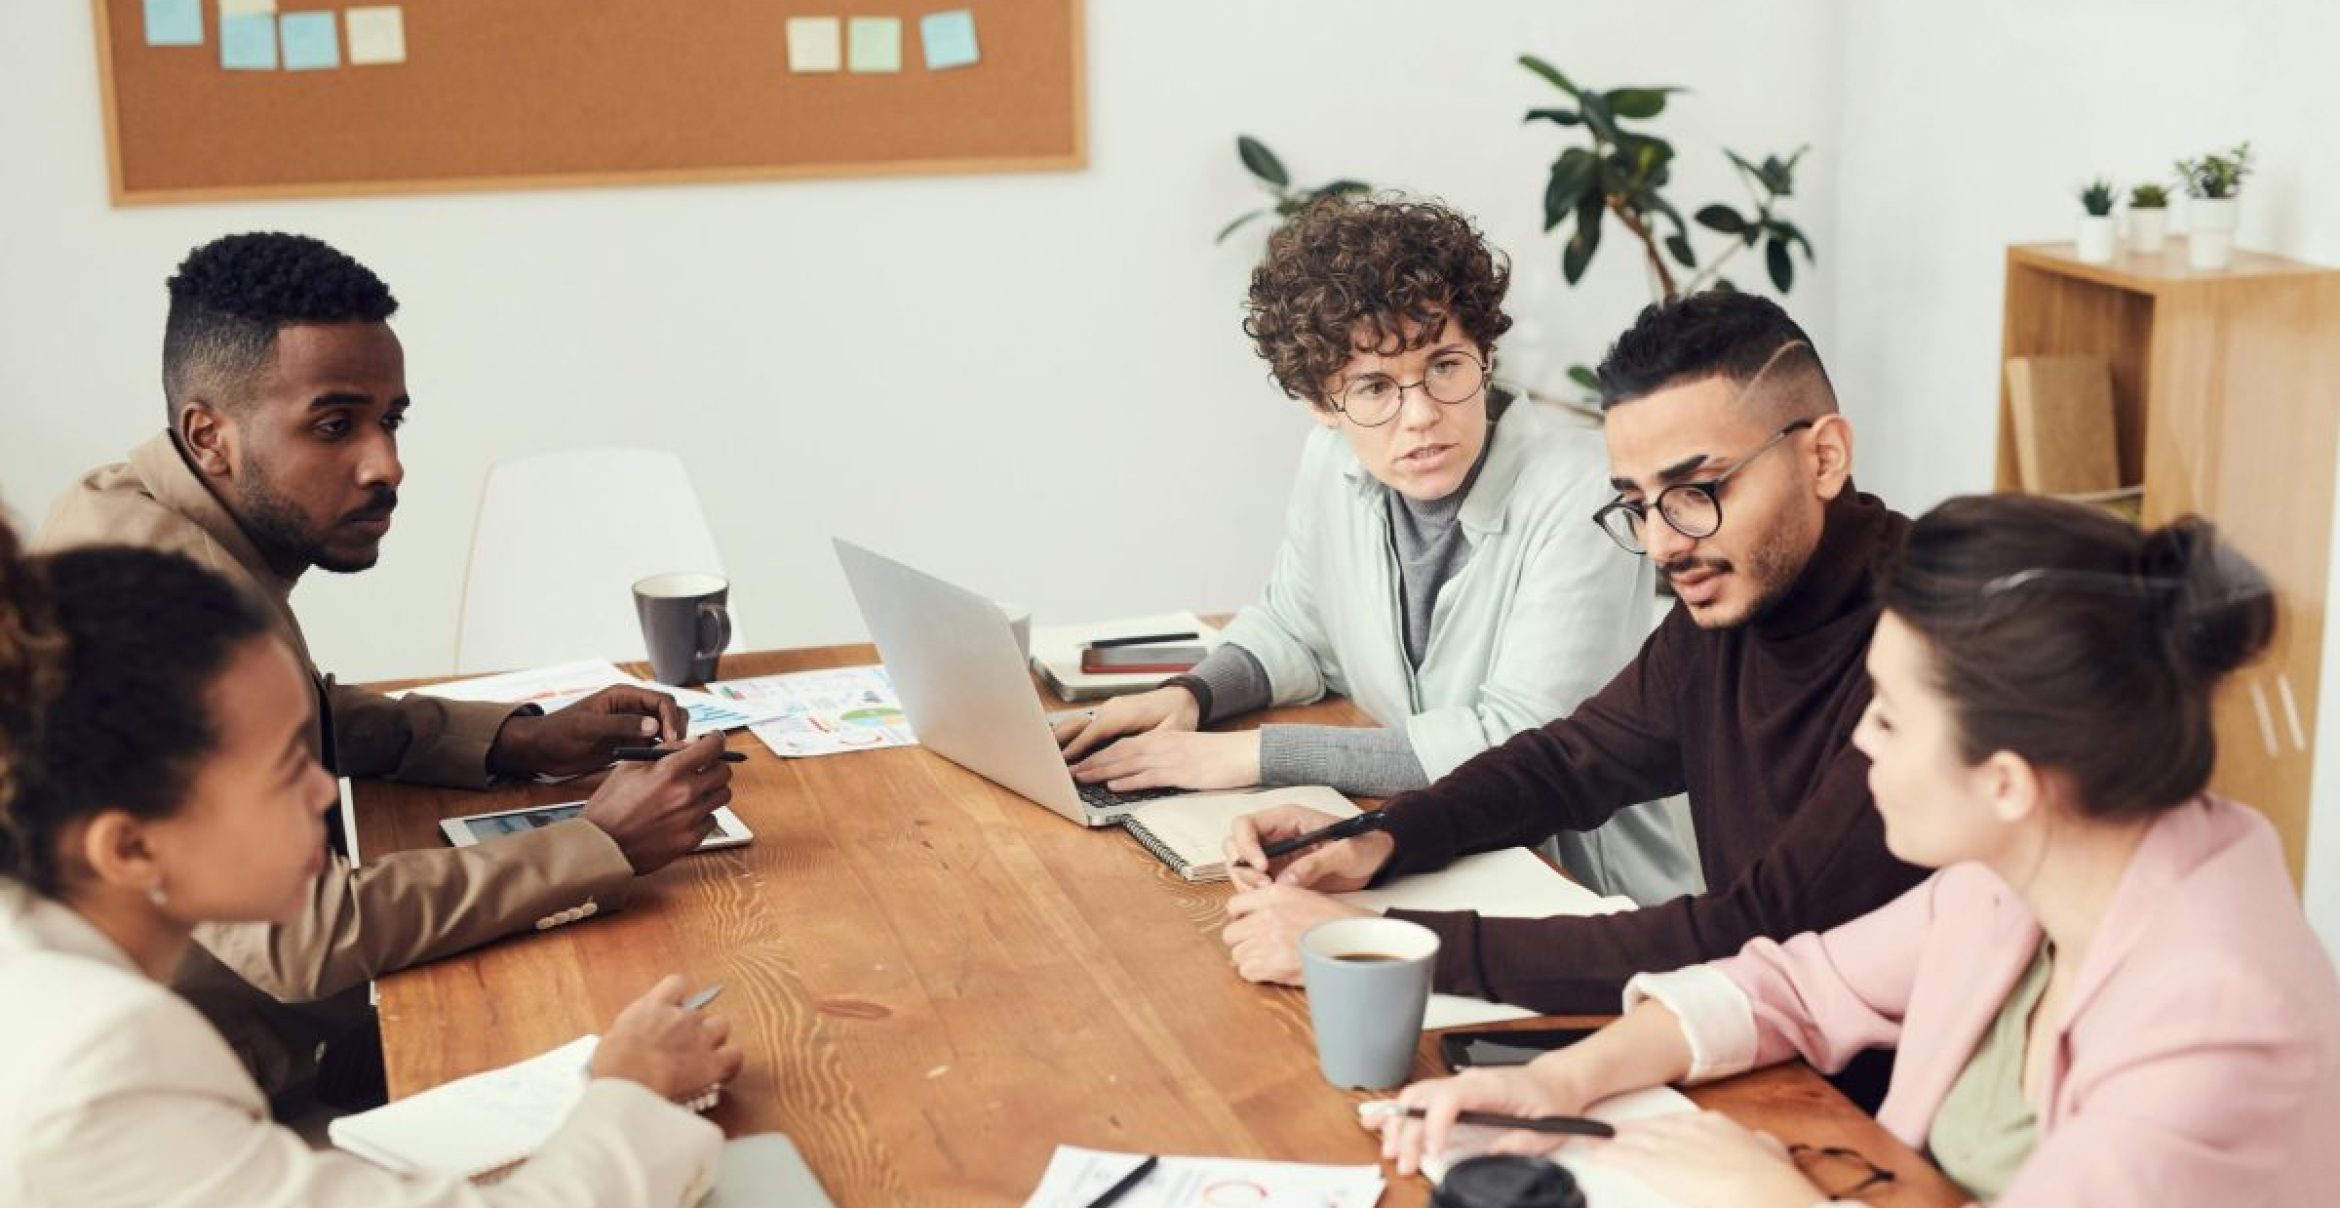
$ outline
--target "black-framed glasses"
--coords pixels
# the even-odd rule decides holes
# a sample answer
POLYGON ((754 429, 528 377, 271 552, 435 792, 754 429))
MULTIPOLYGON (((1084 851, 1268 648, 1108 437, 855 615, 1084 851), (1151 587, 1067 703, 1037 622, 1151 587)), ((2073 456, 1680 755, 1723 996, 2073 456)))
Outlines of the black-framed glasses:
POLYGON ((1815 1146, 1799 1143, 1788 1146, 1789 1155, 1800 1171, 1813 1180, 1831 1200, 1850 1198, 1895 1183, 1895 1173, 1878 1165, 1857 1150, 1840 1146, 1815 1146))
MULTIPOLYGON (((1816 424, 1812 417, 1792 421, 1711 481, 1675 483, 1656 494, 1653 508, 1668 525, 1683 536, 1697 540, 1716 534, 1724 521, 1719 493, 1726 482, 1790 435, 1816 424)), ((1596 511, 1592 520, 1624 550, 1636 555, 1647 553, 1642 533, 1652 502, 1632 501, 1619 497, 1596 511)))
POLYGON ((1422 380, 1403 384, 1387 374, 1369 373, 1348 379, 1331 401, 1334 409, 1360 427, 1377 427, 1392 421, 1402 411, 1404 392, 1418 388, 1434 401, 1449 406, 1465 403, 1478 395, 1487 382, 1488 364, 1470 353, 1450 350, 1434 355, 1425 369, 1422 380))

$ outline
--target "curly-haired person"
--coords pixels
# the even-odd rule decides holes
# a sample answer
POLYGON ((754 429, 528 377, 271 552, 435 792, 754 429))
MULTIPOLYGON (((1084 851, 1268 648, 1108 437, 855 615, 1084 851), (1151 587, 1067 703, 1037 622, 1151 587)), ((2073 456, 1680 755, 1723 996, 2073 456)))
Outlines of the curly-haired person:
MULTIPOLYGON (((1420 788, 1517 733, 1566 714, 1625 665, 1647 632, 1651 582, 1645 565, 1620 557, 1587 518, 1609 497, 1608 472, 1599 429, 1490 387, 1496 343, 1513 322, 1503 309, 1510 268, 1463 215, 1432 201, 1328 198, 1277 231, 1251 280, 1245 329, 1283 392, 1307 405, 1319 426, 1304 447, 1281 548, 1260 601, 1243 610, 1212 657, 1162 689, 1109 701, 1090 720, 1066 722, 1058 734, 1078 779, 1116 789, 1325 784, 1355 795, 1384 796, 1420 788), (1374 728, 1271 724, 1254 731, 1211 733, 1202 728, 1257 709, 1310 701, 1330 692, 1347 696, 1378 723, 1374 728)), ((1627 810, 1601 829, 1560 836, 1562 862, 1589 887, 1654 903, 1695 888, 1693 865, 1663 804, 1627 810)))
MULTIPOLYGON (((169 428, 135 447, 126 461, 92 470, 59 498, 36 542, 44 550, 118 544, 185 556, 241 589, 311 674, 317 706, 311 730, 314 753, 333 772, 483 789, 497 777, 585 772, 605 765, 614 746, 683 733, 683 719, 669 696, 617 687, 554 713, 501 704, 391 698, 335 682, 316 670, 288 597, 306 569, 355 574, 374 565, 405 479, 397 443, 411 406, 391 290, 366 266, 315 238, 254 232, 221 238, 191 252, 170 280, 161 369, 169 428)), ((280 1097, 320 1088, 328 1102, 357 1106, 381 1094, 365 982, 382 974, 512 935, 618 909, 635 879, 690 849, 730 792, 718 735, 703 739, 690 758, 619 768, 595 794, 580 818, 487 846, 397 853, 356 868, 330 858, 309 908, 288 921, 206 923, 173 982, 227 1036, 264 1088, 280 1097)))

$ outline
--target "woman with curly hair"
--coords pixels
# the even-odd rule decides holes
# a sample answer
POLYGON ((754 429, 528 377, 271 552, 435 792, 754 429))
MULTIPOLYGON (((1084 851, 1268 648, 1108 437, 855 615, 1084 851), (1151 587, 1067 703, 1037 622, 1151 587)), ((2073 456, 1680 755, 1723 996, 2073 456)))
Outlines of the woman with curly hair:
POLYGON ((0 1063, 0 1204, 15 1206, 334 1204, 487 1208, 501 1204, 653 1205, 695 1202, 713 1178, 722 1132, 678 1104, 732 1078, 743 1060, 722 1018, 683 1009, 684 981, 673 976, 618 1014, 595 1050, 577 1106, 534 1158, 496 1185, 396 1174, 344 1153, 317 1151, 270 1119, 268 1102, 220 1033, 167 985, 200 923, 284 920, 307 910, 324 861, 323 816, 337 796, 311 745, 315 696, 304 666, 255 605, 226 581, 177 554, 99 546, 28 560, 0 520, 0 986, 7 987, 0 1063))
MULTIPOLYGON (((1648 630, 1646 563, 1619 557, 1586 518, 1609 496, 1600 431, 1490 388, 1495 344, 1513 322, 1502 308, 1510 271, 1464 215, 1432 202, 1389 198, 1326 198, 1277 231, 1251 280, 1245 329, 1284 393, 1307 404, 1320 427, 1306 443, 1279 553, 1262 597, 1227 628, 1225 644, 1191 672, 1152 692, 1110 700, 1089 719, 1064 723, 1058 735, 1077 778, 1121 791, 1160 787, 1224 789, 1254 785, 1325 784, 1354 795, 1383 796, 1421 787, 1516 733, 1566 714, 1627 662, 1648 630), (1213 734, 1204 728, 1257 709, 1312 701, 1330 692, 1348 696, 1378 723, 1375 728, 1287 725, 1213 734)), ((1596 831, 1562 837, 1563 863, 1590 887, 1651 903, 1694 887, 1689 857, 1662 806, 1641 806, 1596 831)))

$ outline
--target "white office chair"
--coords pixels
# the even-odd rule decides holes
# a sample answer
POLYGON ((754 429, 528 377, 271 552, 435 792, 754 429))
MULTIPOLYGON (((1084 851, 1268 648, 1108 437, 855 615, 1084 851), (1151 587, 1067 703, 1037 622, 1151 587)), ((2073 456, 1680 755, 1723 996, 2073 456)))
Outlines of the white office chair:
MULTIPOLYGON (((508 670, 593 658, 625 662, 646 657, 630 589, 642 577, 673 571, 723 572, 723 562, 681 461, 674 453, 644 449, 581 449, 514 458, 491 467, 482 496, 457 633, 456 668, 460 674, 508 670)), ((736 625, 730 650, 745 649, 736 625)))

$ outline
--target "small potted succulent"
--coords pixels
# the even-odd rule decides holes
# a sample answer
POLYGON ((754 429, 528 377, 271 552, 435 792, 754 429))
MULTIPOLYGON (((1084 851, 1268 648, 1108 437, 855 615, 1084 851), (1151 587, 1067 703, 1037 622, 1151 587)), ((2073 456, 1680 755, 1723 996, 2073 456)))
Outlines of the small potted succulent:
POLYGON ((2208 154, 2196 159, 2178 161, 2176 167, 2189 198, 2188 213, 2189 263, 2196 269, 2224 269, 2231 261, 2233 232, 2238 220, 2238 195, 2242 180, 2252 171, 2249 142, 2245 141, 2224 155, 2208 154))
POLYGON ((2082 262, 2102 264, 2113 260, 2118 248, 2117 230, 2112 212, 2115 200, 2114 187, 2108 179, 2098 178, 2087 185, 2079 195, 2084 211, 2079 223, 2077 239, 2077 256, 2082 262))
POLYGON ((2142 255, 2158 255, 2164 250, 2166 238, 2168 190, 2160 183, 2143 183, 2131 187, 2128 202, 2128 246, 2132 252, 2142 255))

